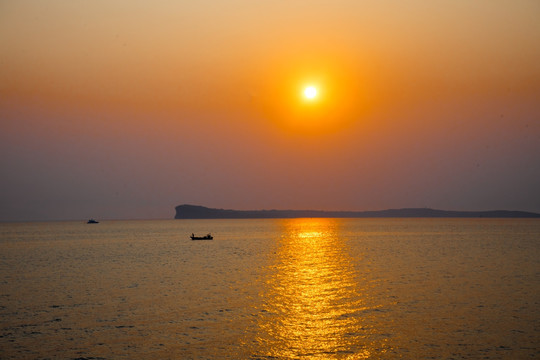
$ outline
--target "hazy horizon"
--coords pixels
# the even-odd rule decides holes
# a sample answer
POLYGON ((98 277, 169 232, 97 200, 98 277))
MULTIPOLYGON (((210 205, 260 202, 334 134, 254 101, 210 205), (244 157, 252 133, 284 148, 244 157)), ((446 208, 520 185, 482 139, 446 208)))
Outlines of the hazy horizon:
POLYGON ((524 0, 430 2, 409 0, 397 3, 374 1, 305 1, 259 3, 243 0, 228 1, 172 2, 95 1, 86 3, 55 0, 44 2, 22 0, 0 2, 0 168, 0 222, 17 221, 100 219, 173 219, 175 206, 185 204, 241 210, 278 209, 369 211, 402 208, 427 208, 464 211, 505 210, 540 212, 540 2, 524 0), (318 91, 311 100, 302 93, 310 85, 318 91))
MULTIPOLYGON (((393 211, 406 210, 433 210, 438 211, 461 212, 481 213, 490 212, 506 211, 513 212, 520 212, 540 215, 540 212, 518 210, 498 209, 470 210, 463 211, 454 209, 450 210, 446 209, 422 208, 411 208, 407 207, 403 208, 392 208, 372 210, 331 210, 309 209, 291 209, 271 208, 249 209, 217 208, 194 204, 179 204, 179 205, 199 206, 213 210, 240 211, 256 212, 263 211, 295 211, 300 212, 319 211, 331 213, 336 212, 354 212, 352 213, 393 211)), ((60 218, 54 219, 40 219, 6 220, 0 220, 0 223, 37 222, 72 221, 81 221, 85 222, 90 219, 102 221, 119 221, 142 220, 180 220, 173 215, 172 217, 153 217, 123 218, 119 217, 115 218, 98 218, 94 217, 84 218, 68 218, 64 219, 60 218)), ((516 219, 529 219, 526 217, 516 217, 516 219)), ((498 217, 489 217, 485 219, 493 219, 498 217)), ((250 219, 240 217, 237 219, 250 219)), ((505 216, 504 219, 512 218, 505 216)), ((290 219, 290 217, 285 217, 284 219, 290 219)), ((332 215, 327 218, 334 218, 332 215)), ((436 218, 446 218, 444 217, 433 217, 436 218)), ((221 219, 219 218, 208 218, 211 219, 221 219)), ((300 217, 291 217, 294 218, 302 218, 300 217)), ((447 219, 451 219, 454 217, 450 217, 447 219)), ((188 220, 195 218, 187 218, 188 220)), ((272 220, 276 218, 268 218, 272 220)), ((418 216, 421 218, 424 216, 418 216)), ((533 216, 531 219, 535 219, 533 216)))

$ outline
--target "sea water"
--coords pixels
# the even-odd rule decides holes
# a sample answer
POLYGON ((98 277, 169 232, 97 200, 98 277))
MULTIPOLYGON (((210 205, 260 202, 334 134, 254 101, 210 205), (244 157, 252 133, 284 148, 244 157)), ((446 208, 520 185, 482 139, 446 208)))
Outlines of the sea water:
POLYGON ((92 225, 81 222, 22 223, 0 224, 0 359, 418 359, 540 359, 540 220, 524 219, 267 219, 263 220, 205 220, 105 221, 92 225), (213 241, 191 241, 189 234, 204 235, 210 231, 215 236, 213 241))

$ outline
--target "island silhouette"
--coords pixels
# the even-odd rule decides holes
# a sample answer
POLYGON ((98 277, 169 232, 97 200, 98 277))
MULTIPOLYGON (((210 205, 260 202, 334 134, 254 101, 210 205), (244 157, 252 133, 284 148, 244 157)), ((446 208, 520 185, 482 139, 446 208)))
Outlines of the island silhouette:
POLYGON ((540 214, 531 212, 502 210, 482 211, 455 211, 441 210, 426 208, 414 208, 392 209, 376 211, 333 211, 311 210, 240 210, 209 208, 204 206, 184 204, 175 207, 176 211, 175 219, 249 219, 294 218, 540 218, 540 214))

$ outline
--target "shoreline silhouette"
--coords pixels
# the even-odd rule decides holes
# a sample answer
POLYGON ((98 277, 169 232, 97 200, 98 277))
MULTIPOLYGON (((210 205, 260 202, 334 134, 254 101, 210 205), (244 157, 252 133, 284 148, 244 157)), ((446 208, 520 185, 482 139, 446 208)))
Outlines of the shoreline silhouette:
POLYGON ((428 208, 413 208, 391 209, 375 211, 334 211, 312 210, 241 210, 210 208, 202 206, 196 205, 183 204, 175 207, 176 212, 175 219, 255 219, 288 218, 540 218, 540 214, 531 212, 521 211, 500 210, 482 211, 458 211, 440 210, 428 208))

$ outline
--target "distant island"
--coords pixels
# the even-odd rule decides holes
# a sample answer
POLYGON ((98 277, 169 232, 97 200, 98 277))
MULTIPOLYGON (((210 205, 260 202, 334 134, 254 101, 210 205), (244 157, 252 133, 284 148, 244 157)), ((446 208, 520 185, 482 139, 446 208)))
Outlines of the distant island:
POLYGON ((175 207, 176 211, 175 219, 261 219, 284 218, 540 218, 540 214, 536 213, 520 211, 497 210, 489 211, 453 211, 439 210, 427 208, 414 208, 392 209, 377 211, 330 211, 308 210, 238 210, 210 208, 202 206, 184 204, 175 207))

